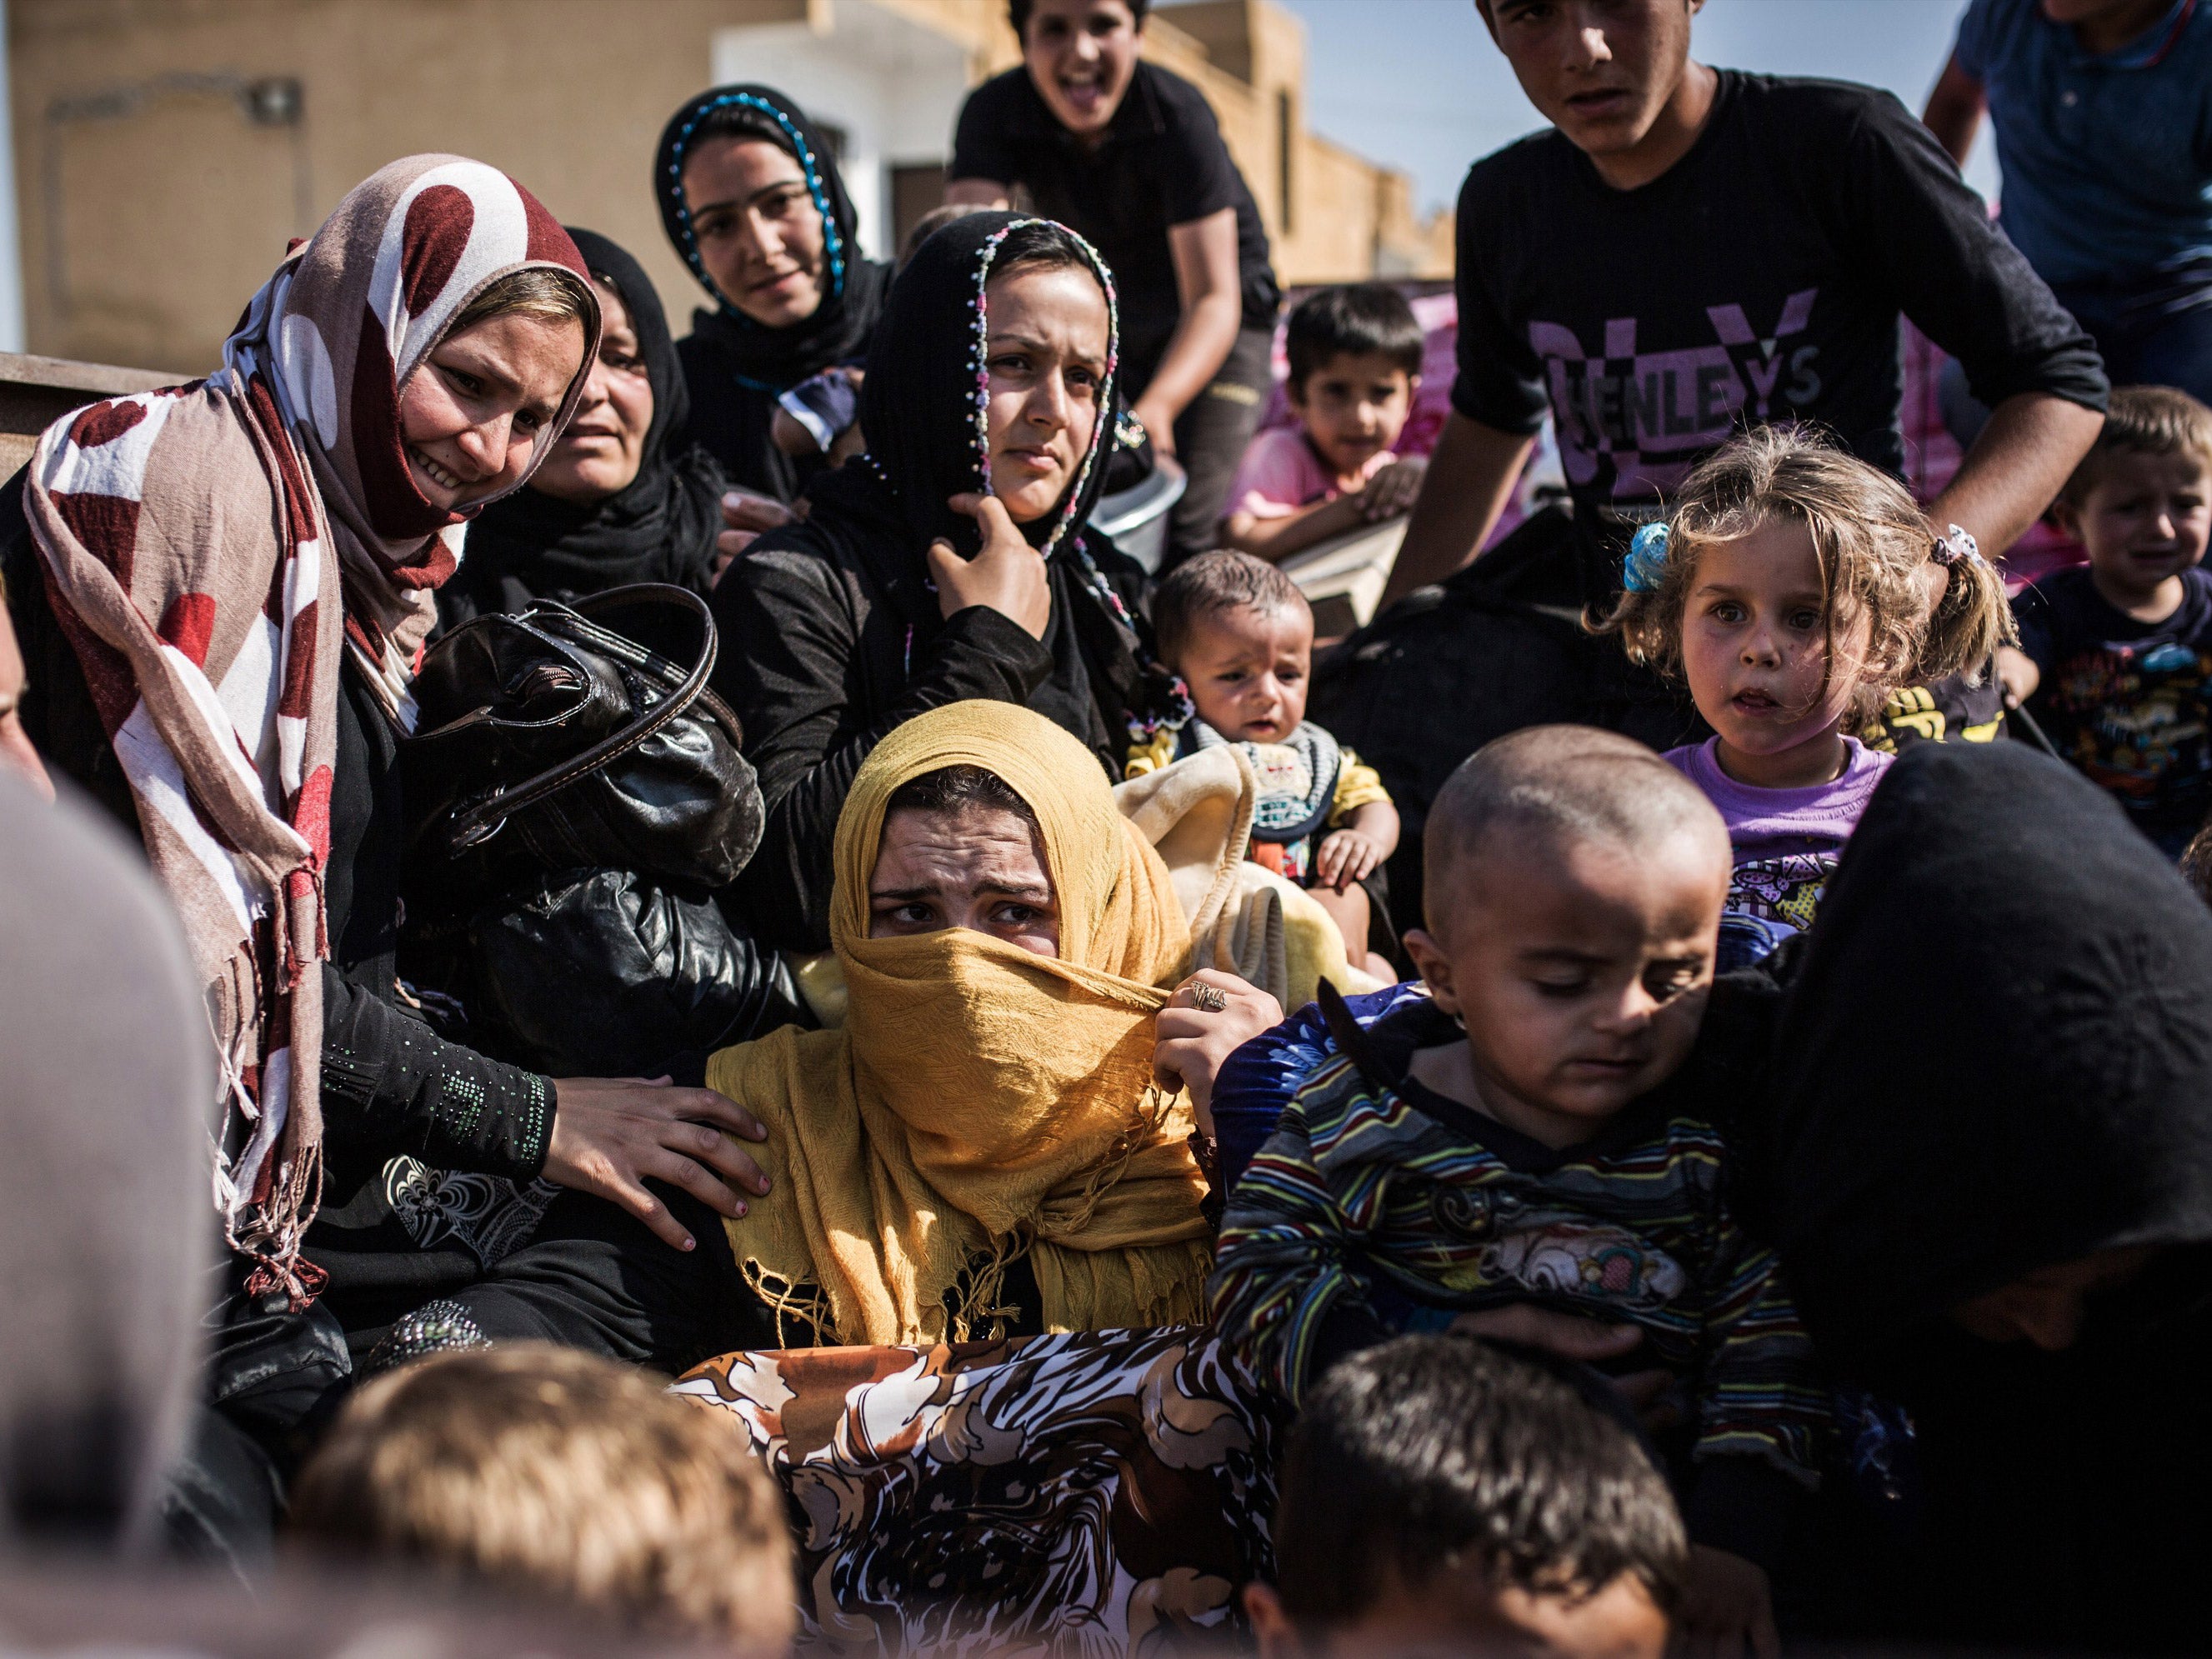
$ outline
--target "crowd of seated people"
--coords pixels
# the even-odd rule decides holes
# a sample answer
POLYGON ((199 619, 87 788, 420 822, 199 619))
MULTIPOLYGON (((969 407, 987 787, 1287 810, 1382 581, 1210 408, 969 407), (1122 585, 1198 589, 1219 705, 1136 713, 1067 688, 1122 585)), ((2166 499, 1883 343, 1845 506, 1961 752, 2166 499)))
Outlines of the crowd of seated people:
POLYGON ((678 341, 636 258, 482 162, 415 154, 362 180, 248 301, 214 375, 73 411, 0 493, 0 1105, 10 1128, 0 1478, 17 1543, 183 1559, 260 1586, 371 1571, 705 1650, 1152 1648, 1196 1638, 1289 1655, 1461 1650, 1774 1654, 1786 1640, 2142 1652, 2194 1639, 2212 1165, 2212 410, 2178 386, 2108 384, 2106 365, 2185 358, 2212 246, 2212 17, 2188 0, 1974 0, 1931 121, 1986 83, 2010 170, 2040 82, 2156 96, 2160 134, 2197 133, 2195 224, 2170 155, 2132 243, 2179 252, 2109 294, 2069 263, 2076 189, 2025 170, 2022 257, 1930 134, 1884 93, 1707 68, 1691 53, 1696 0, 1478 0, 1483 22, 1549 126, 1474 166, 1460 201, 1454 409, 1432 457, 1400 456, 1423 336, 1390 287, 1322 289, 1287 317, 1291 429, 1253 436, 1280 301, 1255 207, 1196 90, 1140 57, 1144 0, 1015 0, 1023 59, 963 108, 946 198, 891 264, 868 258, 824 130, 771 87, 712 88, 671 118, 653 163, 666 234, 711 299, 678 341), (1956 476, 1925 503, 1899 482, 1898 338, 1908 318, 1954 356, 1982 414, 1956 476), (446 929, 431 898, 505 883, 574 1041, 526 1040, 486 1004, 495 933, 446 929), (1348 641, 1321 643, 1288 555, 1409 514, 1384 611, 1348 641), (1097 527, 1109 481, 1174 455, 1191 477, 1157 575, 1097 527), (2003 550, 2047 511, 2086 562, 2008 594, 2003 550), (1490 544, 1547 418, 1571 489, 1490 544), (455 725, 489 732, 483 777, 431 781, 455 725))

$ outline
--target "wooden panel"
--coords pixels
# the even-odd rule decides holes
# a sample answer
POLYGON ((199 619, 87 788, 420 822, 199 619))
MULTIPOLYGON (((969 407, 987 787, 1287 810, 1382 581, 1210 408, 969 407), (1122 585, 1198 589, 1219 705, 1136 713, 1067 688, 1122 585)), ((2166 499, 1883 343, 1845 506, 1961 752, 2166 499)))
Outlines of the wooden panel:
POLYGON ((12 474, 28 459, 37 435, 54 421, 86 404, 105 398, 173 383, 177 377, 162 373, 31 356, 0 354, 0 478, 12 474))

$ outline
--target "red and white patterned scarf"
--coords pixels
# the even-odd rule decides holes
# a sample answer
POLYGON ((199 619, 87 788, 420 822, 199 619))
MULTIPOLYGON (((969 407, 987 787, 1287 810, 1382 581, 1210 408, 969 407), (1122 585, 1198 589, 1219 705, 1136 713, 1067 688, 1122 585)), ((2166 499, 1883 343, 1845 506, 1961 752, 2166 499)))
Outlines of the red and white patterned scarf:
MULTIPOLYGON (((53 602, 133 792, 149 860, 180 912, 208 998, 226 1103, 251 1128, 234 1158, 216 1147, 215 1194, 230 1244, 258 1262, 252 1289, 281 1288, 303 1306, 323 1278, 298 1252, 321 1191, 322 960, 329 951, 324 903, 341 653, 351 653, 396 725, 412 727, 408 684, 435 614, 433 591, 454 570, 465 518, 430 503, 410 481, 398 418, 398 392, 469 301, 491 282, 526 265, 556 264, 589 278, 576 249, 550 212, 496 169, 459 158, 423 155, 390 164, 356 188, 253 297, 211 380, 97 404, 56 423, 39 441, 24 498, 53 602)), ((580 369, 532 457, 533 469, 574 410, 585 378, 580 369)), ((583 362, 596 352, 595 315, 583 362)))

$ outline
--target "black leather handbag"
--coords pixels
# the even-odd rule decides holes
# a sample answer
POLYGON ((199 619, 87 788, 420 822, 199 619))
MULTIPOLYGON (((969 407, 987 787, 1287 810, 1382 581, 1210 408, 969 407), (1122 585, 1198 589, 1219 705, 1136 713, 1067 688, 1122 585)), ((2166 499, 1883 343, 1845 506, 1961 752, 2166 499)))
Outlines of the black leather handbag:
POLYGON ((736 717, 707 687, 718 647, 711 611, 689 590, 653 583, 471 620, 432 647, 413 685, 421 714, 401 756, 410 839, 400 964, 416 986, 442 992, 462 1024, 444 1033, 497 1057, 556 1076, 672 1075, 696 1084, 711 1051, 787 1023, 811 1023, 786 964, 757 945, 716 900, 757 847, 765 814, 736 717))
POLYGON ((517 615, 485 615, 469 621, 430 647, 412 686, 420 716, 402 757, 411 862, 448 872, 454 887, 472 891, 526 869, 614 868, 708 890, 726 886, 741 870, 760 841, 765 813, 753 770, 740 753, 741 731, 734 714, 708 687, 719 644, 711 611, 699 596, 675 586, 640 583, 563 604, 541 600, 517 615))

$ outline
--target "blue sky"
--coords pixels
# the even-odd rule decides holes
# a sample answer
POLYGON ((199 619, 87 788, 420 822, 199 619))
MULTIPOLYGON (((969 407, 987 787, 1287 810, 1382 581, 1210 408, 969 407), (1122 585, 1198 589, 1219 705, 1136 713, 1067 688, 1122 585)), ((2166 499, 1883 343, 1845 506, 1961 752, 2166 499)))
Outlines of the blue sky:
MULTIPOLYGON (((1425 208, 1450 204, 1468 163, 1540 124, 1486 32, 1471 0, 1280 0, 1308 27, 1309 120, 1313 128, 1370 157, 1411 171, 1425 208)), ((1885 87, 1917 112, 1946 59, 1964 0, 1709 0, 1694 28, 1693 51, 1703 62, 1767 72, 1825 76, 1885 87)), ((1996 172, 1985 131, 1967 167, 1969 179, 1987 194, 1996 188, 1996 172)))

